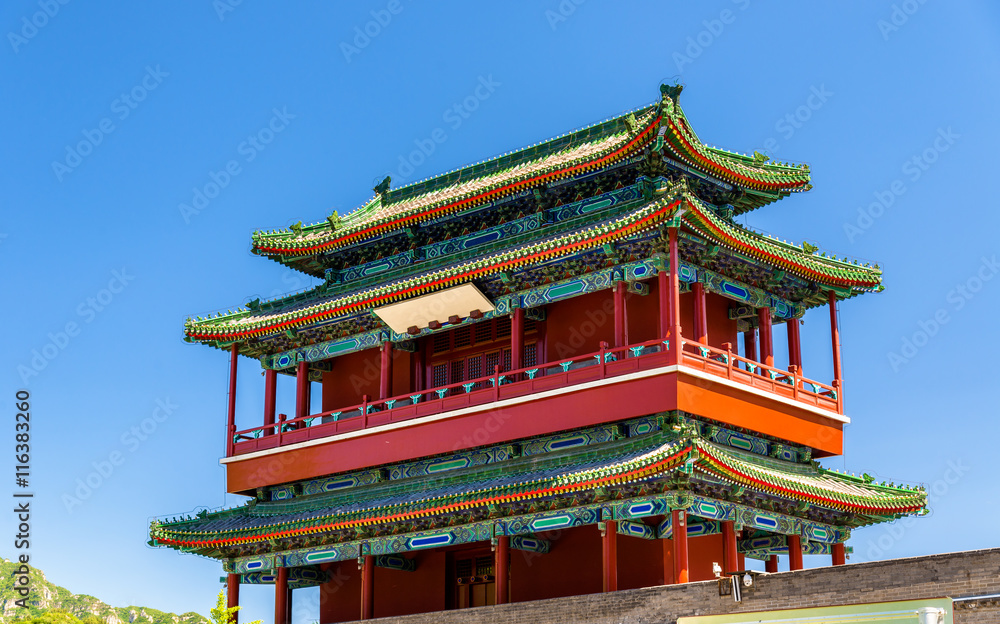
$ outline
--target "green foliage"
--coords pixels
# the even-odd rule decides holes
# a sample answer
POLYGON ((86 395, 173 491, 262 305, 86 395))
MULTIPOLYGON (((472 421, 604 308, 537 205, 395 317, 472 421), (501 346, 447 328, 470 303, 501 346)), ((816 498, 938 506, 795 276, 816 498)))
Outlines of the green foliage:
MULTIPOLYGON (((220 590, 215 607, 211 609, 210 616, 213 624, 233 624, 237 613, 241 607, 227 607, 228 602, 224 590, 220 590)), ((257 620, 248 624, 262 624, 262 620, 257 620)))

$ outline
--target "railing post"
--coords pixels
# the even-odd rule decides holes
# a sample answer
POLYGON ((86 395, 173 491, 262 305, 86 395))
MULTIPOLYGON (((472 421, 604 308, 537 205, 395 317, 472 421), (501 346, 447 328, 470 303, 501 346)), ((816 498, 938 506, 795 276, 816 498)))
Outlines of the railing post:
POLYGON ((837 409, 839 414, 843 414, 843 396, 842 383, 840 379, 834 379, 831 385, 835 389, 837 396, 837 409))
POLYGON ((366 429, 368 426, 368 409, 369 395, 365 394, 362 398, 363 398, 362 409, 362 417, 363 429, 366 429))
POLYGON ((282 413, 278 415, 277 429, 278 443, 279 448, 282 444, 283 424, 288 415, 282 413))
POLYGON ((601 379, 604 379, 606 376, 606 352, 608 347, 608 343, 604 341, 601 341, 599 354, 601 370, 601 379))
POLYGON ((798 372, 799 368, 796 364, 792 364, 788 366, 792 377, 793 387, 793 398, 797 400, 799 397, 799 377, 798 372))
POLYGON ((236 431, 235 417, 236 405, 236 393, 237 375, 239 351, 239 344, 234 342, 231 346, 231 352, 227 419, 227 428, 226 453, 228 457, 233 455, 235 444, 234 439, 236 431))
POLYGON ((731 380, 732 378, 733 359, 732 348, 732 343, 727 342, 722 345, 726 350, 727 379, 731 380))
POLYGON ((499 364, 494 366, 494 402, 499 401, 500 372, 500 368, 499 364))

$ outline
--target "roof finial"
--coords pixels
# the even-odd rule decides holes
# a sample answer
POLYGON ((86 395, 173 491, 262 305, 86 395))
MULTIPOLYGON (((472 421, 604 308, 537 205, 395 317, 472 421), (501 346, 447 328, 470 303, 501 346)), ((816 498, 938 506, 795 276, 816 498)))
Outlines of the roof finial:
POLYGON ((391 176, 387 175, 378 185, 373 188, 373 190, 377 195, 381 195, 385 193, 389 188, 391 181, 391 176))

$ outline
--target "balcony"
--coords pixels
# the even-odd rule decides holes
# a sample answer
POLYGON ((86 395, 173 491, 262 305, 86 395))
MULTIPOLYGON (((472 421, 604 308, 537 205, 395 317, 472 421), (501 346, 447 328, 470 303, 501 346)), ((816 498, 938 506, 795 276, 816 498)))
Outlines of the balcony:
POLYGON ((312 477, 573 428, 677 409, 812 447, 818 456, 839 454, 842 440, 843 398, 837 387, 801 377, 794 366, 788 372, 739 356, 728 343, 721 349, 681 338, 679 350, 670 340, 645 342, 614 348, 603 346, 596 352, 510 371, 495 368, 490 375, 384 399, 372 400, 290 420, 280 414, 276 422, 234 432, 224 464, 228 465, 229 491, 244 491, 248 487, 312 477))

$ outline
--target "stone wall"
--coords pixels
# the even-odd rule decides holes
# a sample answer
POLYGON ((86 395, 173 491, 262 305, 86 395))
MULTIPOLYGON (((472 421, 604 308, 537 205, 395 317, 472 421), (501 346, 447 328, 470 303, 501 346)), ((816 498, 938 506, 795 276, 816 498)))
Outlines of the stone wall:
MULTIPOLYGON (((731 596, 721 596, 718 581, 708 581, 519 603, 498 606, 379 619, 385 624, 672 624, 681 616, 704 615, 947 597, 954 598, 1000 595, 1000 552, 999 548, 768 574, 758 574, 752 588, 744 590, 742 603, 735 603, 731 596)), ((1000 624, 1000 598, 986 598, 955 603, 955 624, 1000 624)))

